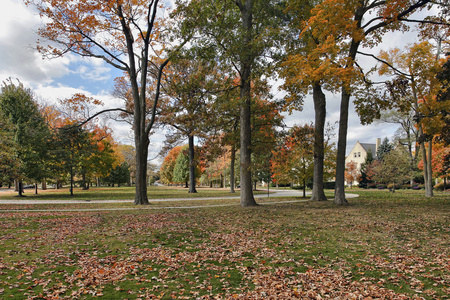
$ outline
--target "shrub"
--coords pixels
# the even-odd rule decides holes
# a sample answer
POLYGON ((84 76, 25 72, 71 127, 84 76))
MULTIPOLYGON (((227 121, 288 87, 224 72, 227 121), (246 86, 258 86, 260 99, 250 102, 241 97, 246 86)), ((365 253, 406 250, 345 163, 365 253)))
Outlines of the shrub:
POLYGON ((293 186, 290 188, 297 190, 303 190, 303 186, 299 185, 295 185, 297 186, 293 186))
POLYGON ((387 186, 384 184, 377 184, 377 188, 380 189, 385 189, 387 186))
POLYGON ((368 185, 367 183, 367 188, 372 189, 373 189, 377 188, 377 184, 373 183, 369 183, 368 185))
MULTIPOLYGON (((395 184, 395 189, 400 189, 403 187, 401 185, 397 184, 395 184)), ((392 183, 388 185, 387 188, 392 189, 394 188, 394 183, 393 185, 392 183)))
MULTIPOLYGON (((443 182, 436 184, 434 187, 435 190, 443 191, 444 189, 444 182, 443 182)), ((448 188, 446 189, 450 188, 450 184, 448 183, 447 182, 445 187, 448 188)))

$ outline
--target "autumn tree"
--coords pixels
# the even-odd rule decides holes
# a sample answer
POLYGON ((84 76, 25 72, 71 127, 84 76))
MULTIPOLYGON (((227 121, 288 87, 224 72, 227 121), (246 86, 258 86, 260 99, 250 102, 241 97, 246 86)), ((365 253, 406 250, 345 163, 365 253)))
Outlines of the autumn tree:
MULTIPOLYGON (((41 17, 46 19, 46 23, 38 31, 39 35, 51 43, 38 45, 38 50, 48 57, 58 57, 70 52, 81 56, 101 59, 113 67, 126 73, 130 85, 133 104, 133 112, 121 108, 115 109, 133 115, 133 121, 134 139, 136 151, 136 185, 135 204, 148 204, 146 177, 147 173, 147 160, 150 141, 149 137, 156 119, 156 110, 160 93, 160 83, 163 70, 170 58, 161 33, 161 26, 164 20, 158 20, 158 15, 163 8, 163 1, 158 0, 146 1, 131 1, 127 0, 109 1, 96 1, 34 0, 25 0, 27 4, 33 5, 39 10, 41 17), (148 108, 147 95, 149 84, 154 86, 153 101, 148 108), (153 50, 157 50, 160 55, 168 54, 164 60, 151 55, 153 50), (149 66, 154 67, 156 77, 149 80, 149 66)), ((184 45, 185 39, 178 48, 184 45)))
POLYGON ((213 48, 216 52, 216 56, 221 63, 231 65, 239 75, 239 87, 240 93, 239 97, 240 123, 240 158, 241 206, 251 206, 256 205, 252 190, 251 161, 251 108, 252 104, 251 89, 251 82, 253 78, 258 78, 264 73, 267 60, 260 59, 264 54, 268 54, 274 41, 270 37, 270 33, 276 28, 277 20, 276 14, 278 1, 268 0, 242 0, 234 1, 228 0, 224 1, 210 0, 196 0, 192 1, 178 1, 177 11, 184 19, 184 31, 189 32, 194 30, 200 35, 197 45, 207 49, 213 48))
POLYGON ((351 161, 346 164, 345 178, 348 183, 350 183, 350 187, 352 188, 353 184, 353 182, 357 180, 360 176, 361 175, 360 172, 357 167, 357 163, 353 161, 351 161))
MULTIPOLYGON (((326 107, 326 97, 323 91, 323 86, 332 91, 336 91, 336 85, 332 85, 338 77, 344 75, 340 68, 340 64, 335 63, 338 53, 336 45, 333 41, 334 36, 342 34, 342 28, 335 26, 335 31, 326 35, 322 34, 323 29, 321 26, 330 27, 327 22, 320 25, 309 26, 313 18, 327 18, 326 14, 335 13, 327 10, 319 4, 315 7, 313 1, 293 0, 288 2, 286 10, 291 19, 288 28, 291 38, 286 40, 285 46, 286 52, 285 58, 281 60, 279 73, 285 80, 282 88, 287 91, 286 102, 286 110, 301 109, 305 97, 311 90, 314 106, 315 115, 314 128, 314 184, 311 199, 318 201, 327 200, 324 191, 324 167, 326 107)), ((347 72, 347 76, 352 75, 347 72)))
POLYGON ((204 137, 207 132, 212 128, 214 114, 211 110, 211 102, 212 94, 221 89, 216 82, 221 83, 222 79, 218 75, 217 66, 214 62, 199 58, 189 57, 180 59, 175 60, 167 67, 164 89, 165 93, 171 100, 161 121, 165 124, 172 126, 176 130, 168 137, 169 143, 179 141, 181 137, 187 137, 188 141, 189 165, 189 193, 196 193, 196 179, 195 150, 194 137, 204 137))
POLYGON ((171 149, 166 156, 162 164, 160 172, 161 180, 164 184, 170 184, 175 182, 174 178, 173 177, 173 173, 175 166, 177 158, 182 149, 182 146, 178 146, 171 149))
POLYGON ((314 6, 314 12, 306 22, 307 30, 315 30, 323 43, 320 43, 312 50, 318 54, 318 58, 326 64, 330 62, 331 57, 333 65, 337 67, 334 85, 341 89, 341 104, 336 167, 336 177, 335 204, 344 205, 348 203, 345 198, 345 161, 347 137, 348 117, 350 98, 355 87, 363 79, 357 74, 362 70, 356 62, 357 55, 366 55, 360 51, 360 46, 376 46, 382 39, 382 35, 389 30, 407 29, 406 22, 426 22, 422 20, 413 20, 409 18, 413 13, 434 4, 432 1, 359 1, 325 0, 314 6), (322 47, 326 47, 327 51, 322 51, 322 47))
POLYGON ((314 170, 313 148, 314 140, 314 127, 307 125, 302 126, 296 126, 292 128, 278 150, 274 151, 271 163, 271 168, 273 173, 272 177, 275 182, 280 182, 285 183, 290 182, 292 183, 297 182, 302 184, 303 188, 303 196, 306 197, 306 184, 307 180, 312 179, 314 170))
POLYGON ((381 161, 379 165, 375 167, 374 172, 372 178, 378 182, 381 182, 387 184, 392 183, 392 191, 395 191, 395 184, 403 184, 404 181, 409 180, 410 176, 410 169, 409 158, 406 150, 400 146, 395 148, 391 151, 385 155, 383 161, 381 161))
MULTIPOLYGON (((446 102, 450 101, 450 49, 447 55, 447 59, 443 65, 441 70, 436 76, 436 77, 440 84, 440 86, 437 97, 437 102, 446 102)), ((446 145, 450 145, 450 111, 443 109, 440 113, 443 119, 444 125, 440 134, 438 138, 439 140, 444 142, 446 145)))
POLYGON ((440 102, 436 101, 436 95, 438 92, 439 86, 436 75, 440 69, 439 55, 434 53, 432 44, 427 41, 408 46, 404 51, 397 48, 380 52, 380 58, 383 62, 379 70, 380 75, 392 75, 396 77, 395 84, 388 85, 389 92, 394 101, 388 103, 390 108, 405 114, 412 112, 415 125, 417 127, 416 140, 420 147, 420 151, 422 154, 422 159, 425 163, 424 173, 426 196, 433 196, 432 185, 432 170, 431 163, 432 145, 433 137, 439 133, 443 125, 443 115, 438 112, 447 110, 450 107, 448 102, 440 102))

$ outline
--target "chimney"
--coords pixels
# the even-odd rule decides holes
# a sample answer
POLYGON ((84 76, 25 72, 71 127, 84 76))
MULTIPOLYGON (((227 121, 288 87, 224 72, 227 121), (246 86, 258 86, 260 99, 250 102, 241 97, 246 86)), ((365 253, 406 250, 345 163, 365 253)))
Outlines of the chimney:
POLYGON ((376 153, 377 153, 379 148, 381 144, 381 138, 377 138, 376 141, 376 148, 375 151, 377 152, 373 155, 376 156, 376 153))

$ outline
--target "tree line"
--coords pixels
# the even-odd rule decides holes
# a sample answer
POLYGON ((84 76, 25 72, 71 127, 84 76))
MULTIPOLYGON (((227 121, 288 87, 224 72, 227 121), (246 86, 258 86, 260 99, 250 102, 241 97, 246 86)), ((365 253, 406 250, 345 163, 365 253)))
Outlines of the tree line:
MULTIPOLYGON (((336 186, 334 203, 345 206, 345 156, 347 140, 349 105, 353 98, 363 123, 371 123, 385 108, 403 111, 407 102, 395 101, 400 97, 407 99, 415 112, 415 125, 418 129, 418 140, 424 160, 427 196, 431 196, 432 171, 430 165, 432 139, 440 135, 432 128, 439 128, 449 117, 436 111, 448 111, 448 98, 435 96, 447 94, 441 80, 437 85, 432 84, 425 73, 399 64, 394 57, 365 52, 383 42, 383 35, 390 31, 406 31, 418 23, 424 40, 435 39, 428 44, 438 48, 435 60, 437 66, 442 67, 441 50, 448 46, 448 1, 410 0, 406 1, 274 0, 180 0, 171 8, 161 1, 105 1, 101 2, 33 0, 26 3, 36 6, 47 22, 39 29, 39 35, 52 42, 47 45, 39 45, 38 50, 46 56, 61 56, 68 52, 101 59, 123 72, 119 92, 126 104, 116 110, 133 124, 136 153, 136 204, 148 204, 146 183, 148 151, 151 133, 161 124, 174 127, 189 139, 190 162, 194 161, 194 136, 202 136, 204 126, 196 126, 200 120, 209 118, 208 125, 219 122, 229 125, 226 130, 212 126, 209 130, 221 130, 231 145, 232 153, 239 148, 239 163, 242 206, 256 205, 252 191, 255 164, 267 162, 256 158, 257 147, 265 143, 256 143, 255 122, 256 95, 262 92, 268 103, 277 103, 260 87, 268 84, 270 78, 281 78, 286 96, 276 107, 286 110, 300 110, 306 95, 312 92, 315 113, 314 132, 314 183, 312 200, 327 200, 323 191, 325 148, 324 135, 326 112, 326 91, 341 94, 340 116, 336 160, 336 186), (360 57, 371 57, 381 71, 407 83, 408 87, 387 82, 377 85, 374 67, 360 65, 360 57), (172 120, 177 117, 183 125, 160 118, 167 107, 172 107, 172 120), (205 107, 223 107, 222 115, 208 113, 205 107), (439 13, 425 14, 430 8, 439 13)), ((415 67, 427 53, 416 53, 410 65, 415 67)), ((270 155, 272 148, 266 147, 266 155, 270 155)), ((190 175, 194 177, 194 166, 190 167, 190 175)))
POLYGON ((1 137, 0 150, 0 184, 8 186, 14 184, 20 196, 22 196, 25 183, 34 185, 36 194, 38 190, 38 184, 42 183, 42 188, 46 189, 47 182, 59 188, 64 184, 70 184, 70 192, 73 196, 75 183, 84 189, 89 189, 90 184, 117 184, 130 183, 130 178, 134 163, 133 159, 134 153, 132 147, 120 145, 115 142, 108 127, 91 122, 79 127, 78 121, 85 118, 85 114, 91 105, 99 104, 98 101, 81 95, 75 95, 71 98, 60 100, 60 107, 52 106, 38 103, 32 90, 26 87, 20 82, 9 79, 2 84, 0 94, 0 133, 1 137))

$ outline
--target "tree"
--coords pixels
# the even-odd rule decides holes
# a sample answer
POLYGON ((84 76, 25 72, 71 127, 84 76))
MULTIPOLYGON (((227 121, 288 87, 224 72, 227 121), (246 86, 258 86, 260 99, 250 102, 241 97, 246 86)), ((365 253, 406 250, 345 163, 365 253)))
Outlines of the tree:
POLYGON ((88 132, 81 127, 76 126, 72 123, 69 123, 59 128, 54 140, 54 157, 59 163, 59 167, 70 176, 70 193, 72 197, 74 194, 74 178, 77 171, 79 171, 83 163, 83 158, 90 155, 94 148, 90 141, 88 132))
POLYGON ((15 146, 10 150, 13 155, 13 159, 17 161, 18 166, 17 173, 15 172, 15 178, 19 183, 19 195, 22 196, 22 180, 27 179, 34 180, 34 182, 40 182, 46 175, 45 163, 47 159, 48 141, 50 137, 50 132, 40 113, 37 105, 33 98, 33 92, 29 89, 24 87, 22 83, 14 84, 11 79, 1 85, 0 101, 1 113, 2 117, 6 119, 5 124, 9 124, 12 131, 6 134, 11 136, 13 133, 15 146))
POLYGON ((19 164, 18 160, 14 158, 14 153, 17 153, 18 146, 14 137, 14 126, 9 118, 6 118, 3 114, 0 106, 0 175, 0 183, 10 185, 19 172, 19 164))
POLYGON ((106 180, 114 186, 115 182, 120 188, 120 184, 129 182, 130 174, 129 166, 126 161, 121 163, 121 164, 116 166, 111 172, 109 175, 106 180))
POLYGON ((380 56, 385 62, 380 69, 379 73, 382 75, 388 74, 395 75, 397 84, 390 86, 390 90, 395 90, 391 94, 394 98, 398 93, 403 97, 396 97, 397 101, 390 103, 391 107, 398 111, 405 113, 412 111, 414 115, 413 119, 417 130, 417 139, 425 166, 423 170, 425 182, 425 195, 431 197, 433 194, 432 171, 431 160, 433 139, 441 130, 443 126, 443 115, 438 112, 450 109, 449 102, 440 102, 436 101, 436 95, 438 92, 439 86, 436 76, 440 69, 440 64, 438 60, 439 54, 434 54, 432 45, 428 42, 421 42, 407 47, 404 52, 397 48, 381 52, 380 56))
POLYGON ((341 87, 341 104, 338 141, 338 150, 336 164, 336 186, 334 202, 339 205, 349 204, 345 198, 345 159, 346 151, 349 103, 354 89, 363 79, 358 73, 362 70, 356 62, 357 55, 366 55, 358 50, 362 45, 373 46, 380 42, 383 34, 389 30, 408 29, 404 22, 418 22, 422 20, 413 20, 407 19, 412 13, 431 5, 431 1, 359 1, 325 0, 314 6, 314 12, 307 22, 307 27, 319 34, 323 43, 318 44, 314 50, 318 54, 317 58, 327 64, 329 57, 333 58, 332 63, 339 67, 336 73, 336 81, 332 83, 341 87), (327 51, 320 51, 325 46, 327 51))
POLYGON ((290 0, 287 9, 290 14, 289 30, 293 31, 292 38, 286 40, 286 57, 281 61, 279 74, 286 80, 282 87, 288 92, 286 100, 290 110, 300 107, 303 103, 303 98, 308 92, 312 91, 315 115, 314 128, 314 182, 311 200, 322 201, 327 199, 324 192, 324 162, 325 144, 324 140, 326 115, 326 97, 322 90, 323 86, 334 92, 336 88, 333 84, 337 77, 342 76, 339 65, 334 62, 337 53, 335 45, 329 41, 337 32, 323 36, 322 29, 308 26, 311 17, 317 18, 322 14, 332 13, 322 9, 321 5, 314 7, 312 1, 290 0))
MULTIPOLYGON (((440 88, 438 92, 437 99, 438 102, 449 102, 450 100, 450 52, 447 52, 447 61, 443 64, 442 69, 436 76, 436 77, 440 84, 440 88)), ((450 145, 450 112, 444 109, 440 111, 440 113, 443 119, 444 125, 438 139, 442 141, 447 145, 450 145)))
POLYGON ((90 130, 89 137, 92 148, 91 153, 87 153, 82 161, 81 166, 82 183, 83 189, 89 189, 90 178, 96 177, 98 178, 103 177, 107 177, 119 163, 119 158, 117 155, 116 145, 110 131, 106 126, 102 128, 95 126, 91 132, 90 130))
MULTIPOLYGON (((136 185, 135 204, 148 204, 146 177, 147 173, 147 160, 150 141, 149 137, 156 120, 156 110, 160 93, 160 84, 163 70, 170 60, 170 53, 166 59, 152 58, 151 50, 157 48, 157 44, 164 48, 160 26, 164 20, 158 20, 157 16, 162 6, 162 1, 158 0, 146 1, 141 0, 135 1, 124 0, 112 1, 87 1, 78 0, 74 1, 56 0, 27 0, 26 3, 35 5, 39 11, 41 17, 48 21, 37 31, 41 37, 50 41, 48 45, 39 45, 38 50, 45 55, 51 57, 58 57, 70 52, 81 56, 101 59, 113 67, 126 73, 131 90, 131 95, 133 102, 133 111, 122 109, 111 109, 133 115, 133 125, 136 154, 136 185), (148 85, 153 85, 152 104, 148 107, 148 85), (155 66, 155 78, 149 79, 150 66, 155 66)), ((184 40, 177 49, 182 47, 188 40, 184 40)), ((165 51, 160 51, 161 56, 165 51)))
POLYGON ((393 145, 390 143, 388 138, 386 137, 380 145, 378 149, 376 154, 378 160, 382 161, 384 160, 384 156, 388 154, 393 148, 393 145))
POLYGON ((240 0, 234 1, 228 0, 224 1, 210 0, 196 0, 194 1, 178 1, 177 11, 184 19, 184 29, 188 32, 195 29, 203 38, 198 39, 198 46, 217 51, 216 57, 224 64, 232 65, 239 76, 240 101, 239 105, 240 115, 240 158, 241 206, 252 206, 257 205, 252 193, 251 158, 251 108, 252 104, 251 83, 252 79, 257 78, 265 72, 262 67, 267 60, 258 59, 268 52, 274 41, 270 38, 270 33, 276 26, 277 19, 275 13, 279 1, 271 0, 240 0))
POLYGON ((350 183, 350 187, 352 188, 353 184, 353 182, 357 180, 360 176, 361 175, 360 172, 357 167, 357 163, 353 161, 351 161, 346 164, 346 170, 345 175, 346 181, 350 183))
POLYGON ((173 173, 177 158, 182 149, 182 146, 178 146, 173 148, 169 151, 162 164, 160 172, 162 182, 165 184, 170 184, 175 182, 174 178, 173 177, 173 173))
POLYGON ((306 184, 307 180, 312 179, 314 171, 314 155, 313 157, 314 142, 313 137, 314 127, 307 125, 302 126, 304 127, 296 126, 292 128, 279 149, 273 152, 273 157, 271 162, 273 175, 272 176, 275 182, 290 183, 298 182, 302 184, 303 188, 303 196, 306 197, 306 184))
POLYGON ((368 175, 369 166, 371 165, 374 160, 374 158, 371 149, 369 149, 366 157, 364 163, 361 164, 360 173, 360 178, 359 183, 360 187, 368 188, 367 187, 367 185, 372 182, 369 180, 368 175))
MULTIPOLYGON (((186 146, 181 149, 176 159, 175 165, 173 171, 173 176, 172 180, 177 183, 185 183, 185 184, 186 189, 188 186, 188 182, 190 178, 190 169, 189 146, 186 147, 186 146)), ((190 184, 192 184, 191 181, 190 184)), ((195 186, 195 181, 194 184, 195 186)))
POLYGON ((391 182, 393 186, 391 190, 395 191, 395 185, 398 183, 402 183, 410 178, 409 158, 406 150, 400 146, 394 149, 385 155, 384 160, 382 161, 372 169, 371 179, 387 184, 391 182))
POLYGON ((209 61, 198 58, 189 58, 178 59, 169 64, 166 81, 165 92, 172 100, 171 104, 162 120, 163 123, 169 124, 176 129, 176 133, 169 137, 171 141, 178 141, 181 135, 188 138, 189 168, 189 193, 196 193, 195 162, 195 149, 194 140, 195 136, 203 136, 211 127, 213 115, 211 111, 211 93, 219 89, 215 83, 223 81, 217 75, 217 65, 213 61, 209 61))

